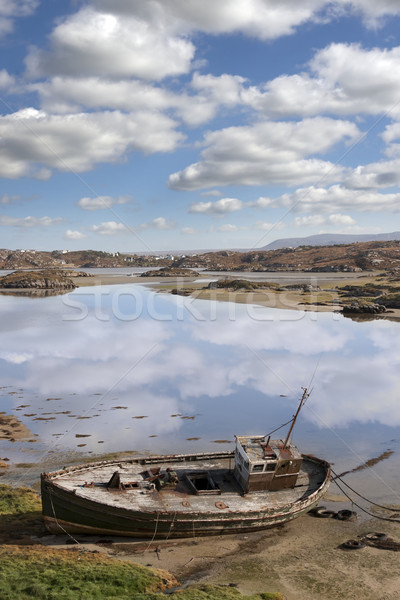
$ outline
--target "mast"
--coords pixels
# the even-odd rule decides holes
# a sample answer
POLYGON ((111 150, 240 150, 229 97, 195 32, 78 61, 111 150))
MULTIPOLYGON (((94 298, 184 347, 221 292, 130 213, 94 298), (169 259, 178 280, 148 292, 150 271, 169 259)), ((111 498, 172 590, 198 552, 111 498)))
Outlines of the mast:
POLYGON ((283 450, 287 447, 291 433, 292 433, 295 423, 302 407, 312 391, 308 392, 308 389, 302 387, 303 391, 303 393, 299 403, 299 405, 295 414, 293 417, 287 436, 283 445, 283 450))

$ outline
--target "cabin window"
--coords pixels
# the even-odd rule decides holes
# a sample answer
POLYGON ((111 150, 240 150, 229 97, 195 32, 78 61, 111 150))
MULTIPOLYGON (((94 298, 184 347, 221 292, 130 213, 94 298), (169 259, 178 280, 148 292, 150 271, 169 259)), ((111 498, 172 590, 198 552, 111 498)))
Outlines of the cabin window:
POLYGON ((262 472, 264 468, 264 465, 262 464, 254 464, 252 468, 252 472, 262 472))
POLYGON ((275 471, 276 466, 276 462, 268 462, 266 465, 266 471, 269 472, 275 471))

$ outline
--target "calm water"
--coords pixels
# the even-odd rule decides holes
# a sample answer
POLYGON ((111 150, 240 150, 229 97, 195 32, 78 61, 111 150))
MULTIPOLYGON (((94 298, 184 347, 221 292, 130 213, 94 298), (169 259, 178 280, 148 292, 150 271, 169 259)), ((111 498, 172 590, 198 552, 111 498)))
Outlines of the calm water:
MULTIPOLYGON (((307 313, 234 304, 209 302, 154 293, 138 285, 81 288, 65 296, 34 299, 0 295, 0 341, 1 411, 17 416, 32 432, 31 441, 21 442, 0 441, 0 456, 14 462, 28 462, 61 466, 78 452, 85 457, 113 451, 187 452, 233 448, 233 434, 266 434, 287 421, 295 411, 302 387, 312 382, 313 390, 296 426, 293 438, 303 452, 313 453, 332 462, 338 472, 351 469, 388 450, 395 452, 389 459, 379 462, 374 468, 351 475, 347 480, 374 499, 400 503, 400 485, 398 481, 400 428, 400 325, 386 321, 356 322, 331 313, 307 313)), ((31 483, 32 471, 20 470, 19 478, 31 483)))

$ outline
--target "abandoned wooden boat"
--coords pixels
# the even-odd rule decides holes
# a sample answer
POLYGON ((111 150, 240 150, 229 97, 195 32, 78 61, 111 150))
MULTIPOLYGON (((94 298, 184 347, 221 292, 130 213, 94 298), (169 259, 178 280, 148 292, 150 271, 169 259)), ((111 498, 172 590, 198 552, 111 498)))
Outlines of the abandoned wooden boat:
POLYGON ((227 452, 144 457, 115 461, 106 461, 71 467, 52 473, 43 473, 41 477, 44 523, 51 533, 65 533, 108 534, 151 539, 192 537, 256 531, 285 523, 307 512, 318 502, 328 487, 330 479, 330 467, 326 461, 300 453, 294 444, 287 440, 271 440, 263 436, 236 436, 235 451, 227 452))

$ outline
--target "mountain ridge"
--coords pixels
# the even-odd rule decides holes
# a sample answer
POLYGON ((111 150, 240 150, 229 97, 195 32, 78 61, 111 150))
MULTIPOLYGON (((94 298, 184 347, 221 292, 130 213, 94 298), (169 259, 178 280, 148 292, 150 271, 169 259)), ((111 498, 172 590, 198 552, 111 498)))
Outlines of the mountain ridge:
POLYGON ((395 232, 376 234, 332 234, 328 233, 316 234, 304 237, 284 238, 278 239, 256 250, 275 250, 283 248, 294 248, 302 246, 325 246, 356 243, 358 242, 381 241, 395 241, 400 240, 400 231, 395 232))

